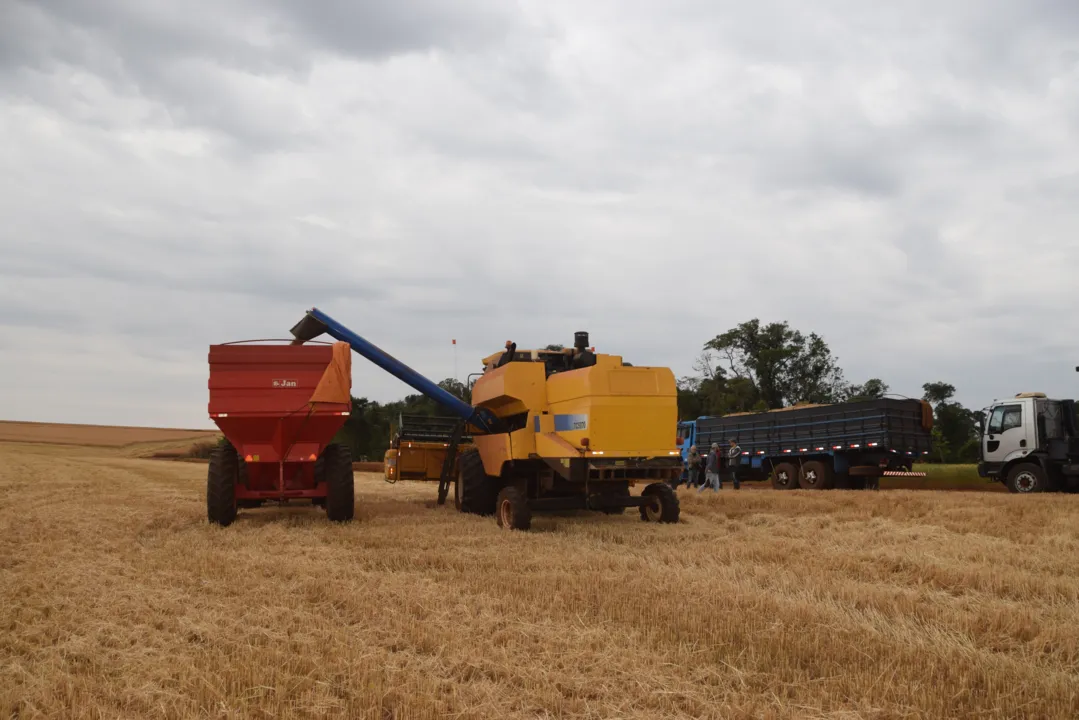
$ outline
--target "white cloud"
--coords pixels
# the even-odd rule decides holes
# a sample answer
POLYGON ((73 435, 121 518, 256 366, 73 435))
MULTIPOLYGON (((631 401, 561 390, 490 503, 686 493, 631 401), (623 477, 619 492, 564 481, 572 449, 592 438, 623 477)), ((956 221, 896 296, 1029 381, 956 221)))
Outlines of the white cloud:
MULTIPOLYGON (((109 0, 101 3, 7 3, 0 14, 0 308, 0 417, 205 426, 205 347, 212 342, 285 334, 306 308, 317 304, 435 379, 451 374, 456 336, 462 376, 510 337, 524 345, 571 341, 573 330, 588 329, 596 345, 635 362, 665 364, 685 375, 705 340, 745 319, 783 320, 826 337, 852 379, 880 376, 899 392, 918 394, 923 381, 949 380, 971 406, 1029 387, 1073 396, 1079 349, 1072 270, 1079 265, 1079 94, 1079 9, 1067 2, 870 5, 836 0, 823 3, 527 3, 516 11, 501 3, 363 5, 197 4, 179 13, 173 4, 109 0)), ((355 393, 387 401, 406 391, 398 381, 359 361, 353 365, 355 393)))

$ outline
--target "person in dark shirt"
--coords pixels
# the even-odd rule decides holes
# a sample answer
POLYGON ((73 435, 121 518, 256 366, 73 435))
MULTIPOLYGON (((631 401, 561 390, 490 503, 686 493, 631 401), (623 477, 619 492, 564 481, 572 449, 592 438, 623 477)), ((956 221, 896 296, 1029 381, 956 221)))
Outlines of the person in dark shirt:
POLYGON ((740 483, 738 475, 738 468, 740 464, 740 459, 742 452, 735 439, 729 439, 729 447, 727 453, 727 468, 731 478, 735 490, 740 489, 740 483))

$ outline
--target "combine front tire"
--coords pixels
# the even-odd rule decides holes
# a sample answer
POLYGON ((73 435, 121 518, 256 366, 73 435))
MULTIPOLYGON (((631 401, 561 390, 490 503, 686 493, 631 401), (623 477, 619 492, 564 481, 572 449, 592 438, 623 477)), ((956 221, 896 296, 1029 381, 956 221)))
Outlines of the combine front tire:
POLYGON ((458 511, 481 515, 489 515, 495 512, 496 498, 494 483, 486 474, 480 454, 478 449, 470 449, 460 454, 458 461, 458 472, 455 484, 455 506, 458 511))
POLYGON ((799 485, 799 476, 798 469, 791 463, 784 462, 774 466, 773 471, 773 485, 774 489, 781 490, 798 489, 799 485))
POLYGON ((1047 481, 1044 471, 1039 465, 1032 463, 1020 463, 1010 469, 1007 479, 1007 486, 1010 492, 1024 494, 1043 492, 1047 489, 1047 481))
POLYGON ((507 529, 526 530, 530 528, 532 514, 525 495, 520 489, 514 486, 509 486, 502 489, 499 493, 496 500, 496 513, 498 526, 507 529))
POLYGON ((353 519, 355 506, 354 485, 354 477, 351 453, 348 447, 337 444, 329 444, 324 451, 321 472, 325 479, 327 490, 325 504, 328 519, 335 522, 346 522, 353 519))
POLYGON ((678 497, 674 490, 667 483, 653 483, 643 490, 642 495, 652 501, 647 504, 640 506, 640 515, 642 520, 648 522, 675 523, 679 521, 680 507, 678 497))
POLYGON ((235 519, 237 514, 237 504, 235 494, 235 487, 239 469, 237 453, 232 445, 228 444, 214 450, 211 455, 207 479, 207 509, 209 522, 228 527, 235 519))

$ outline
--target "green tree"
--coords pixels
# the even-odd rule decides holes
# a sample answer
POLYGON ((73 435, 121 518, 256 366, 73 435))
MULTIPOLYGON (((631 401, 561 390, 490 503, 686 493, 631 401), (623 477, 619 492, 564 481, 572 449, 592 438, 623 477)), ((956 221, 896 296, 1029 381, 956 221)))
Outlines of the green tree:
POLYGON ((879 399, 887 395, 890 389, 888 385, 878 378, 871 378, 861 385, 850 385, 844 393, 846 401, 867 400, 879 399))
POLYGON ((973 462, 977 460, 979 451, 979 432, 980 422, 984 420, 984 414, 980 412, 972 412, 959 403, 950 401, 956 391, 955 385, 944 382, 933 382, 923 384, 923 399, 934 406, 933 455, 941 463, 973 462))
POLYGON ((807 335, 790 327, 787 322, 775 322, 762 326, 758 319, 752 319, 714 338, 705 345, 705 349, 716 353, 734 377, 748 380, 756 390, 757 399, 769 410, 804 402, 821 403, 834 402, 841 398, 845 387, 843 374, 825 341, 814 332, 807 335))
POLYGON ((956 389, 953 385, 943 382, 923 383, 923 399, 934 405, 938 405, 947 401, 954 396, 956 389))

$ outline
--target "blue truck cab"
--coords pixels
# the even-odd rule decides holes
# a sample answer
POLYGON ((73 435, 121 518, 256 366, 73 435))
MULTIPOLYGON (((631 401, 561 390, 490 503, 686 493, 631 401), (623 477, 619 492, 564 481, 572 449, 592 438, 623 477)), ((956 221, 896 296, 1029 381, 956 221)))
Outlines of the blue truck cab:
POLYGON ((931 447, 932 407, 920 400, 882 398, 827 405, 806 405, 761 412, 712 417, 706 416, 678 423, 678 435, 683 463, 682 481, 686 482, 686 462, 690 446, 696 445, 703 458, 714 442, 725 452, 731 438, 737 442, 742 451, 738 464, 741 480, 771 480, 776 489, 876 488, 883 475, 925 475, 911 470, 914 460, 928 453, 931 447))

